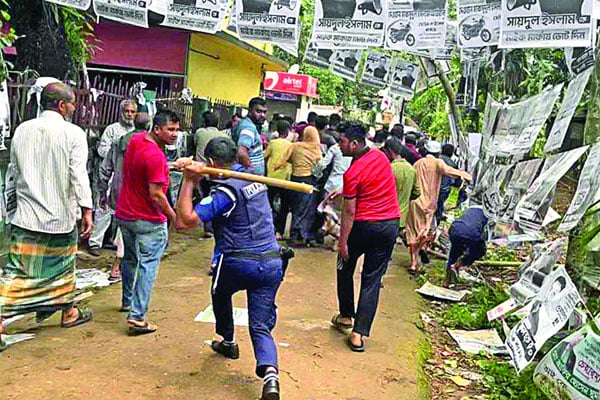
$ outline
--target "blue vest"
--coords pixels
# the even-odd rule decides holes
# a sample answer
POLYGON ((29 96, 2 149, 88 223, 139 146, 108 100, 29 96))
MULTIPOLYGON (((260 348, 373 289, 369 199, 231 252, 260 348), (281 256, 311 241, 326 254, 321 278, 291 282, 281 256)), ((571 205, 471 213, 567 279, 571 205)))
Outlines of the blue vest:
POLYGON ((220 182, 213 190, 217 190, 221 187, 228 188, 234 195, 236 199, 236 205, 228 217, 220 217, 213 219, 213 226, 217 248, 224 254, 241 251, 250 251, 259 252, 277 248, 271 210, 267 194, 267 186, 260 183, 254 183, 236 179, 227 179, 220 182))

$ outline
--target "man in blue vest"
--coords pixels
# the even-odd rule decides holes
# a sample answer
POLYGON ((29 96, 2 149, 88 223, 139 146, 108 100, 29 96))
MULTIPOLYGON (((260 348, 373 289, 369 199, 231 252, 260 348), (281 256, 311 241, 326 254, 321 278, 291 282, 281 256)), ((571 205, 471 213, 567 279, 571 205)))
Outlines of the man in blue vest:
MULTIPOLYGON (((283 276, 280 248, 276 241, 266 185, 234 179, 217 180, 209 196, 203 199, 196 206, 192 202, 193 187, 202 179, 202 164, 196 163, 185 168, 185 176, 177 204, 177 217, 176 224, 178 229, 188 229, 196 227, 202 221, 212 221, 216 243, 215 253, 220 254, 213 273, 212 300, 216 321, 216 333, 223 337, 223 341, 213 341, 211 346, 214 351, 230 359, 239 359, 239 349, 234 340, 234 327, 232 303, 232 295, 241 290, 247 290, 249 322, 249 330, 257 363, 256 374, 265 380, 261 400, 279 400, 279 383, 276 345, 271 334, 276 322, 275 297, 283 276)), ((205 147, 205 157, 209 166, 244 171, 243 167, 235 162, 237 149, 235 143, 229 138, 213 138, 205 147)), ((178 166, 185 167, 185 163, 178 166)))

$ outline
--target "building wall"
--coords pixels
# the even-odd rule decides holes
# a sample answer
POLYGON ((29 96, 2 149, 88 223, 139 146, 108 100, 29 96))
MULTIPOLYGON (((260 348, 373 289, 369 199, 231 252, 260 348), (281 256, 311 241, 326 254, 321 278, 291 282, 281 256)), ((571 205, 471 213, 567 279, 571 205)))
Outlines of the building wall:
POLYGON ((244 105, 248 103, 249 99, 259 95, 260 87, 263 77, 263 71, 286 71, 283 66, 249 50, 240 47, 218 36, 198 33, 194 33, 191 38, 188 52, 187 75, 187 86, 191 88, 194 95, 216 99, 221 99, 244 105))

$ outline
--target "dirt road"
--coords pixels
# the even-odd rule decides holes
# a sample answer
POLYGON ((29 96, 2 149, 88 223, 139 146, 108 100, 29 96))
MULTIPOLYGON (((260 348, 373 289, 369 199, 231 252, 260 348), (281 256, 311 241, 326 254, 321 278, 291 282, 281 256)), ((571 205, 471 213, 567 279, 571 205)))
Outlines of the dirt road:
MULTIPOLYGON (((120 299, 120 284, 102 289, 86 301, 95 313, 93 323, 72 329, 61 329, 58 315, 31 331, 37 335, 33 341, 16 344, 0 355, 0 399, 171 399, 184 400, 199 399, 242 400, 259 398, 261 383, 254 375, 254 359, 246 327, 236 327, 242 357, 234 362, 214 355, 205 341, 213 339, 214 325, 192 321, 196 314, 210 304, 209 290, 210 280, 204 268, 210 258, 213 241, 201 241, 191 236, 179 235, 172 244, 162 264, 153 294, 149 318, 160 327, 156 334, 132 338, 128 337, 124 315, 117 312, 120 299)), ((320 399, 371 400, 425 398, 418 384, 417 352, 423 338, 414 324, 418 313, 418 298, 404 269, 398 268, 402 255, 396 255, 384 281, 379 312, 365 354, 350 353, 345 344, 345 336, 330 327, 329 320, 336 310, 334 253, 320 249, 304 249, 298 251, 278 296, 278 324, 274 334, 278 347, 281 370, 282 398, 288 400, 320 399)), ((110 252, 97 259, 80 261, 80 267, 95 266, 108 267, 110 252)), ((236 307, 245 307, 245 295, 239 294, 234 298, 236 307)), ((9 327, 9 331, 23 329, 28 324, 21 321, 9 327)))

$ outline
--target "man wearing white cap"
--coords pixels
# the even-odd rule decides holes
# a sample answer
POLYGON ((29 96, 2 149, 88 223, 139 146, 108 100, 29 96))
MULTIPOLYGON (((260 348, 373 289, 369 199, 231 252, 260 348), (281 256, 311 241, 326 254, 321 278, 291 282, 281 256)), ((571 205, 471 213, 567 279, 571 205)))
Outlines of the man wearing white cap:
POLYGON ((410 272, 414 273, 418 272, 418 262, 417 257, 420 251, 425 249, 431 239, 430 231, 432 227, 434 217, 437 206, 441 180, 443 176, 458 177, 470 181, 472 176, 467 173, 448 166, 444 161, 438 158, 441 152, 441 143, 431 140, 425 144, 426 156, 415 163, 413 168, 416 170, 419 184, 421 188, 421 196, 410 204, 410 210, 406 224, 406 228, 411 258, 410 272))

